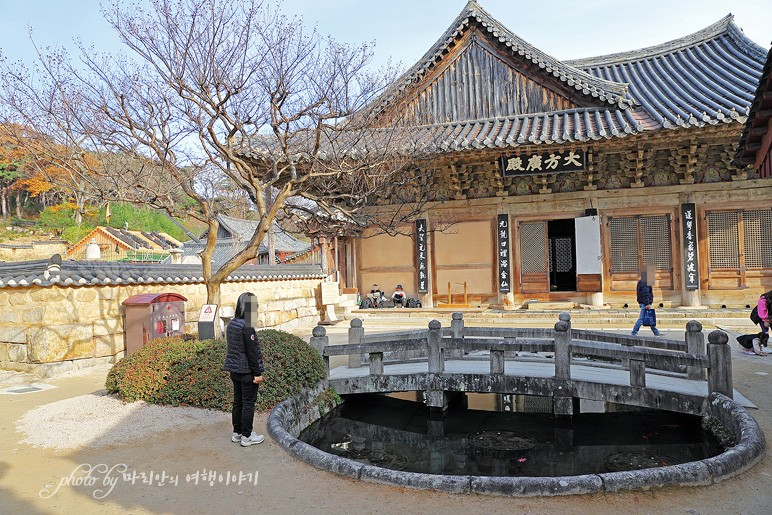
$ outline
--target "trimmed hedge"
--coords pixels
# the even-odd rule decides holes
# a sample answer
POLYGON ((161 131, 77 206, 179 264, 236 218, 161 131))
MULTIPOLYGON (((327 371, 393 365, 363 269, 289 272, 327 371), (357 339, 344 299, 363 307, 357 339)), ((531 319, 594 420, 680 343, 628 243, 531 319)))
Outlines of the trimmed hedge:
MULTIPOLYGON (((114 365, 108 374, 106 384, 108 392, 117 394, 120 399, 129 402, 144 400, 152 403, 179 406, 190 406, 227 411, 231 410, 233 387, 229 374, 221 370, 225 355, 226 345, 224 341, 210 340, 202 341, 172 337, 155 340, 130 356, 124 358, 114 365)), ((272 330, 262 330, 257 333, 263 354, 265 370, 263 376, 265 380, 260 386, 256 404, 257 411, 270 410, 277 403, 300 392, 302 388, 312 387, 325 377, 324 363, 316 351, 301 339, 284 331, 272 330)))

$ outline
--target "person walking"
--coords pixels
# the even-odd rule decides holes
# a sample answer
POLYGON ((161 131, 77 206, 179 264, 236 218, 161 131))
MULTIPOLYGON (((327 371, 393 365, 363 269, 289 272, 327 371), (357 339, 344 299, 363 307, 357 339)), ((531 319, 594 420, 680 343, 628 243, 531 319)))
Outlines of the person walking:
POLYGON ((259 385, 263 380, 263 363, 262 354, 255 330, 257 319, 257 299, 254 294, 247 292, 241 294, 237 301, 234 317, 226 328, 227 349, 222 370, 230 373, 234 390, 232 413, 232 442, 238 442, 245 447, 264 442, 264 436, 253 431, 253 423, 256 399, 259 385))
MULTIPOLYGON (((631 333, 633 336, 637 335, 640 328, 644 322, 644 311, 650 309, 653 302, 653 287, 655 280, 656 269, 652 266, 648 266, 641 271, 641 276, 636 286, 637 296, 637 302, 639 303, 640 313, 631 333)), ((662 333, 656 328, 656 322, 650 327, 656 337, 662 333)))

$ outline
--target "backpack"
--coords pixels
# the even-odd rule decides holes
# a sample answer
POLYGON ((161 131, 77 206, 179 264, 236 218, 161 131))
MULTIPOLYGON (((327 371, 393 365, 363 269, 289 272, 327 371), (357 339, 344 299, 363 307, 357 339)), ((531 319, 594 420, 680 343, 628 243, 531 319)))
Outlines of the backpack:
POLYGON ((414 298, 408 298, 406 303, 406 307, 409 308, 420 308, 421 304, 419 300, 414 298))
POLYGON ((752 310, 750 314, 750 319, 754 324, 758 325, 761 323, 761 319, 758 313, 758 306, 757 306, 752 309, 752 310))

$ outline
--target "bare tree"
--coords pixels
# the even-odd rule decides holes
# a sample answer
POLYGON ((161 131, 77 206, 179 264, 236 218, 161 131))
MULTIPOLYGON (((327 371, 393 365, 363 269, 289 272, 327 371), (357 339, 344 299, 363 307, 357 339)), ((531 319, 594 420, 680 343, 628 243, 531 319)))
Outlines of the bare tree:
MULTIPOLYGON (((68 142, 92 150, 110 151, 118 159, 138 155, 153 166, 125 166, 114 187, 100 193, 152 205, 178 215, 191 216, 208 224, 206 247, 201 255, 209 302, 219 302, 219 285, 234 270, 254 257, 272 222, 282 213, 349 224, 374 225, 390 230, 416 214, 422 202, 413 195, 409 208, 389 212, 388 216, 364 215, 365 209, 380 194, 417 179, 417 173, 404 174, 405 167, 414 160, 418 149, 409 131, 374 123, 365 109, 395 78, 394 68, 371 70, 372 45, 347 46, 303 27, 301 19, 285 17, 280 10, 255 1, 197 0, 150 0, 132 6, 116 0, 102 11, 123 42, 130 55, 101 55, 81 45, 80 62, 75 63, 60 52, 39 54, 47 88, 46 98, 55 98, 45 110, 57 130, 66 125, 68 142), (214 270, 211 256, 216 244, 218 205, 204 193, 202 173, 212 174, 215 170, 249 198, 260 224, 246 247, 231 260, 214 270), (190 201, 181 205, 180 192, 190 201)), ((16 71, 14 87, 38 92, 29 75, 16 71)))

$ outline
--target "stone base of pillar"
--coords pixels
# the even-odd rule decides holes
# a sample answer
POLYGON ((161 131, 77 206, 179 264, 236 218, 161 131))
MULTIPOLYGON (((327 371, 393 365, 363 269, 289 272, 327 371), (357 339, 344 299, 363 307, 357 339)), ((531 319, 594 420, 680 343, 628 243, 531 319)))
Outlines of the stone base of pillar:
POLYGON ((437 408, 441 410, 446 410, 448 407, 448 396, 445 391, 439 390, 427 390, 426 393, 426 405, 431 408, 437 408))
POLYGON ((574 413, 574 401, 573 397, 553 397, 553 408, 555 416, 572 416, 574 413))

